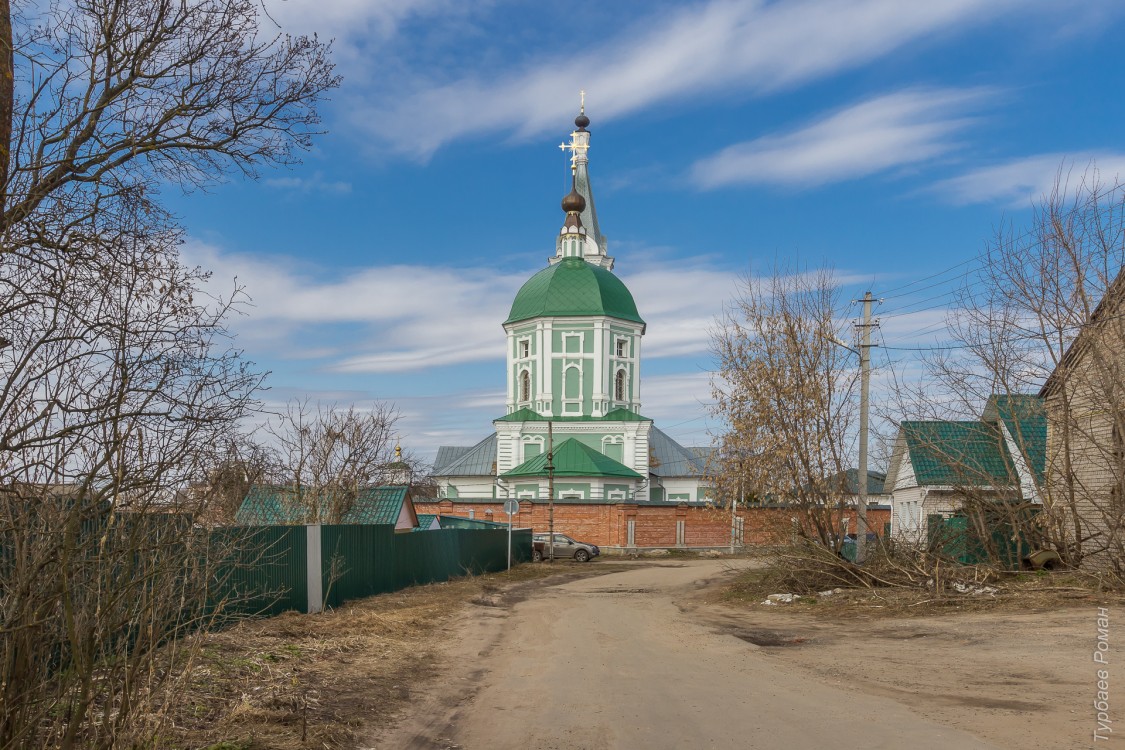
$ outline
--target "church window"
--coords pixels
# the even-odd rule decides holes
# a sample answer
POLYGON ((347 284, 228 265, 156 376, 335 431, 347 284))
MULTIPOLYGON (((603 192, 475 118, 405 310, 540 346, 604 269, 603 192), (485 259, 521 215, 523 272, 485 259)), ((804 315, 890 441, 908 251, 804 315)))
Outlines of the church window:
POLYGON ((543 438, 536 436, 534 437, 524 437, 522 443, 523 452, 522 461, 525 461, 539 455, 543 452, 543 438))
POLYGON ((615 378, 615 400, 620 401, 626 401, 626 371, 622 369, 617 371, 615 378))
POLYGON ((576 367, 567 367, 564 380, 564 397, 567 399, 576 399, 580 398, 580 370, 576 367))
POLYGON ((530 401, 531 387, 531 380, 529 371, 525 369, 521 371, 520 375, 519 396, 519 400, 522 402, 530 401))
POLYGON ((520 358, 526 358, 530 356, 530 344, 529 340, 526 339, 519 341, 519 354, 520 358))
POLYGON ((626 339, 617 339, 616 344, 617 353, 617 357, 622 358, 626 358, 628 355, 628 343, 626 339))
POLYGON ((624 462, 624 450, 623 439, 619 436, 607 436, 602 439, 602 454, 620 463, 624 462))

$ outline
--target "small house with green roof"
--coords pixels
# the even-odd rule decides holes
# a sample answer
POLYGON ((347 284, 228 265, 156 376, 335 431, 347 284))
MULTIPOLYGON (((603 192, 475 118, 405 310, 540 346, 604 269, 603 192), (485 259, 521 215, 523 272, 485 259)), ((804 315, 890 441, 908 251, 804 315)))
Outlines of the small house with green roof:
POLYGON ((293 525, 314 523, 367 524, 385 524, 394 526, 396 532, 407 532, 419 527, 419 520, 408 485, 389 485, 362 489, 352 497, 342 498, 338 502, 329 495, 315 495, 292 487, 276 486, 253 486, 235 515, 240 525, 293 525))
POLYGON ((627 286, 613 273, 614 259, 607 254, 607 241, 600 230, 588 172, 589 118, 581 112, 571 135, 572 189, 561 203, 565 218, 555 240, 555 255, 518 290, 503 326, 506 336, 506 413, 493 421, 494 432, 473 446, 444 446, 439 448, 433 472, 444 498, 545 500, 548 496, 548 473, 553 473, 556 498, 593 502, 658 501, 698 502, 710 499, 703 475, 709 449, 682 447, 642 415, 640 366, 646 325, 627 286), (553 443, 553 472, 548 472, 547 452, 553 443))
POLYGON ((980 419, 959 421, 945 420, 905 421, 900 424, 886 478, 886 487, 891 496, 892 535, 900 539, 921 541, 925 538, 927 518, 933 515, 948 516, 961 511, 969 501, 980 501, 1040 503, 1046 451, 1046 422, 1042 401, 1034 396, 1019 394, 991 396, 980 419))

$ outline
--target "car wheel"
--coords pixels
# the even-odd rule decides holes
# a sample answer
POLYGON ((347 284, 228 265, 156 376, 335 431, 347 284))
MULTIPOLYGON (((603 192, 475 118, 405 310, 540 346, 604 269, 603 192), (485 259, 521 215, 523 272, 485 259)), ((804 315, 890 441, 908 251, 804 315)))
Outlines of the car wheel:
POLYGON ((534 550, 532 554, 532 562, 541 562, 543 559, 543 553, 539 550, 534 550))
POLYGON ((584 563, 590 561, 590 556, 589 552, 583 549, 580 549, 575 552, 574 558, 576 561, 584 563))

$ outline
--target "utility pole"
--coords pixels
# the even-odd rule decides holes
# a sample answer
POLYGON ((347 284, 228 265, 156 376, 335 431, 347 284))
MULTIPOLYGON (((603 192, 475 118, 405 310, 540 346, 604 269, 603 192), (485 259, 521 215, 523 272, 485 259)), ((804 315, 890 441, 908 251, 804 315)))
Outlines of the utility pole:
POLYGON ((858 495, 857 518, 856 563, 861 564, 865 560, 867 529, 868 477, 869 394, 870 386, 870 362, 871 330, 874 326, 872 319, 872 294, 868 290, 863 297, 863 318, 861 338, 859 349, 861 376, 860 427, 859 444, 858 495))
POLYGON ((546 466, 548 477, 549 511, 549 533, 548 548, 549 554, 548 558, 553 564, 554 560, 554 477, 553 450, 553 427, 552 422, 548 419, 548 449, 546 466))

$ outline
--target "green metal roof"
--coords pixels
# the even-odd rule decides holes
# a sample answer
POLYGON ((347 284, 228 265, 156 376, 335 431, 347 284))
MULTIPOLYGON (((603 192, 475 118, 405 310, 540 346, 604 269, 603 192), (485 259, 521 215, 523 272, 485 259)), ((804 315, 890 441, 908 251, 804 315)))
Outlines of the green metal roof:
MULTIPOLYGON (((308 521, 311 515, 307 506, 297 500, 295 489, 288 487, 266 486, 253 486, 236 514, 236 520, 242 525, 279 525, 302 524, 308 521)), ((343 524, 383 524, 396 525, 408 494, 408 487, 387 485, 362 490, 340 520, 343 524)), ((322 511, 327 512, 331 505, 329 499, 324 499, 321 505, 322 511)))
POLYGON ((416 531, 423 531, 430 530, 435 521, 440 517, 436 514, 418 514, 418 518, 419 526, 413 530, 416 531))
POLYGON ((531 409, 524 407, 493 421, 516 422, 631 422, 653 421, 648 418, 624 408, 614 409, 600 417, 588 416, 554 417, 543 416, 531 409))
POLYGON ((902 423, 901 428, 917 481, 920 486, 1011 486, 1015 481, 1015 472, 1009 452, 999 429, 994 423, 975 421, 907 421, 902 423))
POLYGON ((1002 420, 1008 432, 1025 458, 1031 471, 1039 481, 1043 481, 1045 474, 1045 466, 1047 435, 1047 418, 1044 400, 1037 396, 1025 394, 995 394, 990 397, 981 419, 992 422, 1002 420))
POLYGON ((533 275, 518 291, 505 324, 546 316, 576 317, 583 316, 606 316, 643 324, 632 296, 622 281, 606 269, 592 265, 580 258, 567 258, 533 275))
MULTIPOLYGON (((554 450, 554 477, 616 477, 636 479, 643 479, 642 475, 571 437, 557 445, 554 450)), ((547 453, 536 455, 501 476, 506 479, 524 477, 543 477, 547 475, 546 467, 547 453)))

